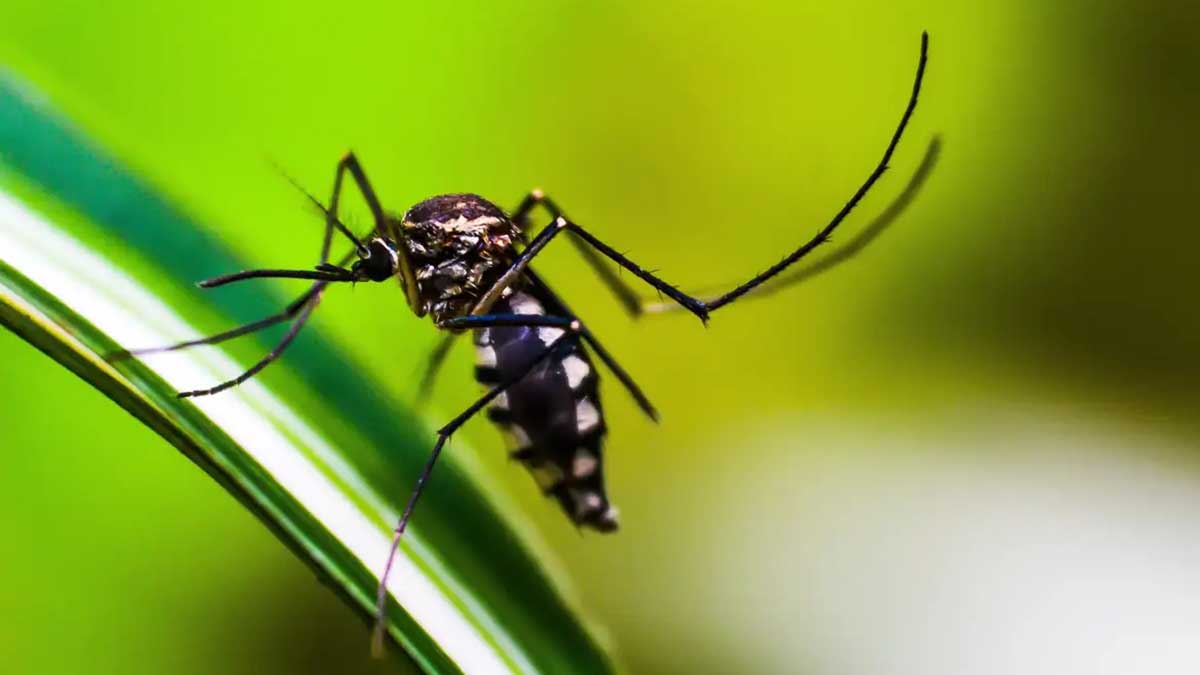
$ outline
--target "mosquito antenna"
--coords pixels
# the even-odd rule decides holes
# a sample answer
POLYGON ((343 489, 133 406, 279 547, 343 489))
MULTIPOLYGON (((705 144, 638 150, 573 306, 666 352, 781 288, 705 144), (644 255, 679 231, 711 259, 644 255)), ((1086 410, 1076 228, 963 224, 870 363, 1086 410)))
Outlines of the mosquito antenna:
POLYGON ((350 240, 354 245, 360 257, 366 257, 368 253, 367 249, 360 239, 334 214, 318 199, 309 192, 274 160, 268 159, 275 171, 304 196, 312 205, 316 207, 329 223, 350 240))

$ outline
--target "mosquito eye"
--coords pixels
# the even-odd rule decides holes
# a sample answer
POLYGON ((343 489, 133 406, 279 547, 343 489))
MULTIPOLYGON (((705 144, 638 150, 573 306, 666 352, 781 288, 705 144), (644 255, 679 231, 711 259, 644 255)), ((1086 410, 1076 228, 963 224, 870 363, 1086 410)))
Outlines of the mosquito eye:
POLYGON ((374 239, 367 244, 367 257, 356 262, 354 268, 362 270, 367 278, 373 281, 383 281, 394 275, 398 267, 398 260, 396 250, 382 239, 374 239))

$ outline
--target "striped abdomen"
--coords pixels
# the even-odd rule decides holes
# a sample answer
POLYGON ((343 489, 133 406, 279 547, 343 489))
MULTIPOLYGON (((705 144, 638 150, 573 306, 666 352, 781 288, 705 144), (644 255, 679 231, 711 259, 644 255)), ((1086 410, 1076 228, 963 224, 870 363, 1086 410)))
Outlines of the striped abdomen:
MULTIPOLYGON (((617 528, 616 510, 610 505, 604 488, 601 443, 606 430, 598 392, 598 377, 582 345, 576 344, 542 362, 489 405, 488 416, 509 437, 512 457, 524 464, 547 495, 554 496, 575 524, 609 532, 617 528)), ((564 331, 546 327, 494 327, 476 330, 476 378, 488 388, 517 375, 564 331)), ((493 305, 492 313, 546 315, 545 302, 538 299, 536 289, 517 290, 493 305)))

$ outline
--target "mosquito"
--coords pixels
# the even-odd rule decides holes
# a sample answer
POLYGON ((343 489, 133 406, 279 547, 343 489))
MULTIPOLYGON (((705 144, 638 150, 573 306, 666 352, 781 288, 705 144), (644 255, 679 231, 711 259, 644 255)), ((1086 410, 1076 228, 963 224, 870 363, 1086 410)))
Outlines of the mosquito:
POLYGON ((475 376, 487 392, 437 431, 437 438, 395 528, 389 556, 380 576, 375 616, 374 645, 381 649, 384 633, 388 576, 413 510, 448 439, 481 410, 508 436, 511 456, 528 469, 545 495, 554 499, 576 526, 609 533, 618 528, 618 514, 608 497, 604 480, 602 442, 606 429, 593 355, 611 372, 650 419, 657 421, 658 413, 641 389, 581 320, 530 266, 533 259, 563 235, 579 249, 584 259, 633 317, 665 307, 645 302, 612 268, 615 264, 706 324, 712 313, 749 294, 777 289, 779 283, 800 280, 774 278, 823 244, 884 173, 916 107, 927 60, 928 36, 923 32, 915 79, 906 107, 879 163, 827 225, 786 257, 732 290, 708 298, 689 295, 626 257, 572 219, 540 190, 532 190, 511 214, 476 194, 448 194, 425 199, 398 217, 386 211, 355 154, 349 152, 337 164, 329 206, 308 195, 326 219, 319 263, 312 269, 256 269, 220 276, 198 283, 206 289, 254 278, 289 278, 313 280, 309 288, 277 314, 205 338, 116 354, 121 358, 218 343, 288 321, 290 328, 267 355, 237 377, 209 388, 178 393, 183 398, 212 395, 242 383, 262 371, 286 350, 315 310, 329 284, 398 281, 410 309, 419 317, 430 316, 436 328, 448 332, 431 357, 421 388, 428 389, 455 336, 472 331, 476 357, 475 376), (344 179, 349 173, 370 211, 375 225, 366 238, 359 238, 337 217, 344 179), (335 231, 351 243, 354 249, 335 264, 329 261, 335 231), (539 205, 551 218, 531 239, 526 234, 529 219, 539 205))

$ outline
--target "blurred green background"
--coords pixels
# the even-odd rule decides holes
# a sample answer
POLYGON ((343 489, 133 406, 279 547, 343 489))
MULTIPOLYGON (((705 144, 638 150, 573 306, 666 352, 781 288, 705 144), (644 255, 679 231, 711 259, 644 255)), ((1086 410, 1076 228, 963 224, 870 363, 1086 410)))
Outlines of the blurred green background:
MULTIPOLYGON (((549 253, 540 267, 642 383, 664 415, 653 427, 609 380, 609 483, 624 520, 618 537, 580 536, 505 457, 496 432, 480 420, 464 432, 564 560, 584 598, 633 672, 1193 672, 1200 664, 1200 465, 1200 329, 1195 216, 1200 138, 1200 10, 1183 3, 755 3, 459 3, 447 9, 400 3, 48 3, 10 0, 0 7, 0 64, 45 90, 89 134, 216 231, 240 257, 267 266, 310 265, 320 228, 270 160, 324 198, 339 154, 356 149, 385 202, 397 211, 432 193, 473 190, 511 207, 532 186, 541 186, 595 233, 684 288, 738 280, 776 260, 830 218, 878 159, 910 89, 921 29, 931 32, 931 61, 922 103, 888 173, 836 240, 845 241, 900 192, 936 132, 946 141, 936 171, 905 215, 855 260, 784 294, 723 309, 706 329, 682 314, 630 323, 568 247, 549 253)), ((384 672, 395 665, 369 663, 364 625, 229 496, 159 438, 23 342, 0 333, 0 522, 10 535, 0 539, 0 671, 15 673, 384 672)), ((365 286, 329 295, 315 320, 329 336, 388 373, 393 395, 409 400, 435 331, 409 314, 398 290, 365 286)), ((451 415, 475 396, 467 349, 455 350, 430 408, 434 420, 451 415)), ((246 361, 258 351, 252 342, 230 350, 246 361)))

